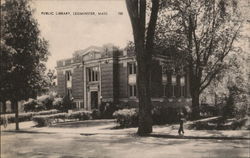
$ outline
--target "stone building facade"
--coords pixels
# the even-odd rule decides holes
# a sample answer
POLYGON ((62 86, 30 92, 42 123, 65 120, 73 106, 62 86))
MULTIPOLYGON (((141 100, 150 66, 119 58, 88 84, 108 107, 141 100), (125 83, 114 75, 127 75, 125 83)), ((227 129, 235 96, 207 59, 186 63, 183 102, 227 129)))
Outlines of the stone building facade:
MULTIPOLYGON (((83 109, 87 110, 96 109, 103 103, 125 104, 128 106, 137 106, 138 102, 137 96, 136 77, 137 65, 134 52, 125 50, 120 50, 113 46, 106 46, 100 47, 92 46, 83 50, 75 51, 72 58, 57 61, 56 71, 57 69, 57 93, 62 97, 67 96, 75 102, 77 109, 83 109)), ((185 71, 181 74, 178 75, 166 66, 169 61, 167 57, 158 55, 153 57, 152 75, 151 79, 152 99, 153 104, 161 104, 165 106, 175 106, 177 107, 191 104, 189 89, 189 78, 185 71)))

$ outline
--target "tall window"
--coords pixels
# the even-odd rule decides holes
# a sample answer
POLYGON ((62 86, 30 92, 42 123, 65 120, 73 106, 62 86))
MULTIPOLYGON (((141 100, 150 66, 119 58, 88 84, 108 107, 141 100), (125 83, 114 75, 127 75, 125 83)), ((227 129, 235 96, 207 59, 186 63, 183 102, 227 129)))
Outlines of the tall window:
POLYGON ((130 74, 136 74, 136 64, 134 63, 128 63, 129 73, 130 74))
POLYGON ((71 88, 67 88, 67 95, 69 98, 70 100, 72 97, 72 89, 71 88))
POLYGON ((98 81, 99 79, 99 69, 96 65, 95 67, 91 67, 87 68, 87 72, 88 80, 89 82, 98 81))
POLYGON ((129 96, 132 97, 136 97, 137 96, 136 85, 130 85, 129 88, 129 96))
POLYGON ((128 69, 129 73, 128 77, 129 91, 129 96, 131 97, 135 97, 137 96, 136 81, 136 64, 134 63, 128 63, 128 69))
POLYGON ((66 71, 66 80, 69 81, 71 80, 71 71, 66 71))
POLYGON ((176 91, 175 87, 177 84, 177 77, 175 73, 174 72, 171 76, 171 81, 173 89, 172 93, 173 91, 172 96, 173 97, 175 97, 175 91, 176 91))
POLYGON ((163 97, 166 97, 167 95, 167 85, 163 85, 163 97))
POLYGON ((185 96, 185 76, 181 76, 180 81, 180 85, 181 97, 185 96))

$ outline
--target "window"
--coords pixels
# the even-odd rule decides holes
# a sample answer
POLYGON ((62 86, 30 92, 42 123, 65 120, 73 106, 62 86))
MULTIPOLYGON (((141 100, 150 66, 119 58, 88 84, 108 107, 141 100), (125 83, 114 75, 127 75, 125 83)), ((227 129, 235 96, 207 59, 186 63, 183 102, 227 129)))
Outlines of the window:
POLYGON ((69 81, 71 80, 71 71, 66 71, 66 80, 69 81))
POLYGON ((136 85, 130 85, 129 88, 129 96, 132 97, 136 97, 137 95, 136 85))
POLYGON ((98 81, 99 79, 99 69, 96 65, 96 67, 91 67, 87 68, 87 74, 88 80, 89 82, 98 81))
POLYGON ((70 100, 72 97, 72 89, 68 88, 67 91, 67 95, 69 98, 70 100))
POLYGON ((83 109, 84 107, 84 106, 83 102, 80 102, 80 108, 83 109))
POLYGON ((166 97, 167 96, 166 93, 167 86, 165 85, 163 85, 163 97, 166 97))
POLYGON ((128 63, 129 73, 130 74, 136 74, 136 64, 134 63, 128 63))
POLYGON ((181 97, 185 96, 185 76, 182 76, 180 79, 180 89, 181 95, 180 93, 181 97))

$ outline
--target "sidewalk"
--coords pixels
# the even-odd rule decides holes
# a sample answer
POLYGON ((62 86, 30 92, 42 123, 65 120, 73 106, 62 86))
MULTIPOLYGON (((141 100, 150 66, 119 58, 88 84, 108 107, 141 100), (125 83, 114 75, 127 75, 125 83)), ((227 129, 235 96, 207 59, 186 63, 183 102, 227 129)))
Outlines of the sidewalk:
MULTIPOLYGON (((33 121, 25 122, 20 122, 20 133, 37 133, 70 134, 93 135, 133 135, 137 132, 137 128, 115 129, 116 123, 112 120, 86 120, 88 121, 69 122, 58 124, 52 127, 34 127, 35 125, 33 121)), ((167 138, 176 139, 245 139, 250 140, 250 130, 192 130, 184 129, 186 135, 182 136, 178 136, 178 125, 162 125, 160 126, 153 126, 153 132, 148 136, 153 137, 167 138)), ((6 129, 1 125, 1 132, 5 133, 6 132, 11 132, 15 133, 15 124, 9 124, 6 129)))

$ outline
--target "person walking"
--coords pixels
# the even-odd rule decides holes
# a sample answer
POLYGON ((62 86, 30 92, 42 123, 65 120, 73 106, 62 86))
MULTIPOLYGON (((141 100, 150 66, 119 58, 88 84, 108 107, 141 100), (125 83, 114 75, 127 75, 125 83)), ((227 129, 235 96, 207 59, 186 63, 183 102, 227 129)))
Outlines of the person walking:
POLYGON ((179 118, 180 126, 178 132, 179 135, 183 134, 184 136, 184 131, 183 126, 185 118, 184 119, 184 115, 181 111, 179 114, 179 118))
POLYGON ((8 117, 5 113, 4 116, 3 122, 4 128, 6 128, 8 124, 8 117))

